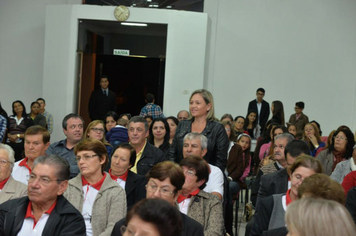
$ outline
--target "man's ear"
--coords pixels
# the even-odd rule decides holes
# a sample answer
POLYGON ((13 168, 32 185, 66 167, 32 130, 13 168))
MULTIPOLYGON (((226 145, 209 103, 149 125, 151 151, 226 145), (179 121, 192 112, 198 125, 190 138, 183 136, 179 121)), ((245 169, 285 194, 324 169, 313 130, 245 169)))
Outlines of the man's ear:
POLYGON ((62 181, 59 185, 59 188, 57 192, 57 194, 58 196, 63 194, 66 190, 68 186, 68 180, 66 180, 62 181))
POLYGON ((207 148, 206 148, 202 150, 202 157, 204 157, 205 156, 207 152, 207 148))

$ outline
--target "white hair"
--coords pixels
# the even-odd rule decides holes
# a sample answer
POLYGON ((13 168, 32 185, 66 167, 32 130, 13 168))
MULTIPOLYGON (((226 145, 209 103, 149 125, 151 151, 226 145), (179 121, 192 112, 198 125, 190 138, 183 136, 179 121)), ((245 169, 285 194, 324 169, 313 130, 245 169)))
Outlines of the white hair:
POLYGON ((9 145, 0 143, 0 150, 5 150, 7 152, 8 156, 7 156, 9 161, 11 165, 11 168, 13 168, 15 160, 14 155, 15 157, 15 153, 14 151, 9 145))

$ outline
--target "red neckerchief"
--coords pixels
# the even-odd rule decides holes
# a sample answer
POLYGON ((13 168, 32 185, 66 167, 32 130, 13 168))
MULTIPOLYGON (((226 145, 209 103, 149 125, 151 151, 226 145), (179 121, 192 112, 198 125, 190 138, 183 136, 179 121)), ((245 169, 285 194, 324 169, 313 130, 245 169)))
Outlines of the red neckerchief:
POLYGON ((126 182, 128 174, 128 169, 123 175, 119 176, 114 175, 111 173, 111 169, 109 169, 109 173, 111 178, 115 181, 119 178, 122 180, 126 182))
POLYGON ((196 196, 199 192, 200 190, 198 187, 198 189, 194 191, 191 193, 186 197, 181 194, 178 196, 177 202, 180 203, 186 199, 193 197, 191 196, 196 196))
POLYGON ((98 182, 94 184, 90 184, 83 176, 81 176, 82 180, 82 186, 88 185, 93 187, 94 188, 99 191, 106 177, 106 173, 105 172, 101 180, 98 182))
POLYGON ((27 168, 28 169, 30 174, 31 174, 31 168, 27 165, 28 157, 25 157, 19 164, 19 166, 23 166, 27 168))
MULTIPOLYGON (((25 218, 31 218, 35 221, 34 222, 33 228, 35 228, 35 227, 37 223, 37 222, 32 212, 32 203, 30 200, 29 202, 25 216, 25 218)), ((54 209, 56 205, 57 201, 57 199, 54 203, 45 213, 50 214, 51 214, 51 213, 54 209)))
POLYGON ((289 189, 286 194, 286 205, 288 206, 292 201, 291 196, 290 198, 290 193, 291 189, 289 189))
POLYGON ((9 180, 10 176, 4 180, 0 182, 0 189, 2 190, 4 186, 7 182, 9 180))

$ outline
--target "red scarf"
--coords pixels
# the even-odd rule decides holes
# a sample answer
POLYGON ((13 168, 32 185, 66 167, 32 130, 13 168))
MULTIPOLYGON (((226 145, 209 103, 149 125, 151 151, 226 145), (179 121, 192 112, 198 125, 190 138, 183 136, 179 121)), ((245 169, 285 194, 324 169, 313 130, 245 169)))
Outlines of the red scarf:
POLYGON ((94 188, 99 191, 106 177, 106 173, 105 172, 101 180, 98 182, 94 184, 90 184, 83 176, 81 176, 82 180, 82 184, 83 186, 88 185, 92 186, 94 188))
POLYGON ((10 176, 4 180, 0 182, 0 189, 2 190, 4 186, 7 182, 9 180, 10 176))
POLYGON ((28 157, 25 157, 19 164, 19 166, 23 166, 27 168, 28 169, 30 174, 31 174, 31 168, 27 165, 28 157))
POLYGON ((128 174, 128 170, 122 175, 121 176, 117 176, 112 174, 111 169, 109 169, 109 173, 111 178, 115 181, 119 178, 124 181, 126 182, 128 174))
POLYGON ((181 194, 179 195, 177 200, 178 204, 187 199, 193 197, 191 196, 195 196, 199 193, 200 189, 198 187, 198 189, 194 191, 191 193, 186 197, 181 194))
POLYGON ((290 196, 290 193, 291 189, 289 189, 286 193, 286 204, 287 206, 293 201, 290 196))

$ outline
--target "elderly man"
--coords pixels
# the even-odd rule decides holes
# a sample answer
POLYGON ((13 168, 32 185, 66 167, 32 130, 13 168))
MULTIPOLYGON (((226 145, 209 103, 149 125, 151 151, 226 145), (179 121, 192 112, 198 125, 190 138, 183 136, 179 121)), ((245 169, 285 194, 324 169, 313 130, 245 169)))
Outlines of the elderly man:
POLYGON ((68 181, 70 174, 69 165, 67 161, 55 155, 51 155, 39 157, 35 160, 31 174, 28 179, 28 197, 20 198, 8 201, 0 206, 0 235, 12 236, 19 235, 23 236, 32 235, 45 235, 56 236, 62 235, 85 236, 86 232, 84 220, 80 212, 73 207, 62 195, 68 186, 68 181))
MULTIPOLYGON (((199 156, 202 160, 207 151, 207 139, 204 135, 197 133, 189 133, 184 137, 183 146, 183 157, 185 158, 192 155, 199 156)), ((203 190, 218 196, 221 201, 224 194, 224 177, 222 171, 217 167, 209 164, 210 170, 208 183, 207 181, 206 186, 203 190)))
POLYGON ((25 154, 25 158, 19 161, 14 164, 14 168, 12 172, 12 177, 16 180, 21 182, 27 185, 27 177, 30 175, 35 159, 41 156, 45 155, 45 153, 50 144, 50 135, 48 130, 41 126, 36 125, 28 128, 25 133, 24 136, 25 143, 24 144, 25 154))
POLYGON ((14 165, 15 159, 14 157, 15 153, 12 148, 8 145, 4 144, 0 144, 0 200, 0 204, 5 202, 8 200, 17 198, 22 197, 27 195, 27 186, 24 184, 15 180, 11 175, 12 170, 14 165))
POLYGON ((67 138, 63 140, 51 144, 46 152, 46 155, 55 154, 65 159, 69 162, 70 166, 70 171, 71 175, 70 177, 72 178, 78 175, 79 169, 75 158, 74 151, 74 146, 82 140, 83 134, 84 121, 82 117, 76 114, 72 113, 64 117, 62 124, 63 131, 67 138))
POLYGON ((186 120, 189 118, 189 112, 185 110, 182 110, 178 112, 177 117, 177 118, 179 121, 186 120))
POLYGON ((135 148, 136 152, 136 156, 135 165, 130 169, 135 173, 142 175, 147 174, 152 167, 156 164, 165 160, 164 153, 159 149, 147 142, 147 138, 149 133, 148 129, 148 125, 146 119, 142 117, 138 116, 133 116, 130 120, 128 124, 128 135, 130 140, 130 144, 135 148))

